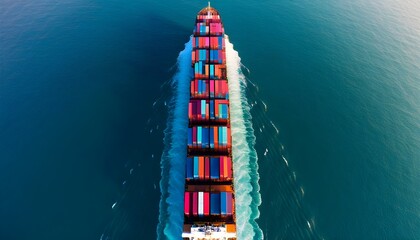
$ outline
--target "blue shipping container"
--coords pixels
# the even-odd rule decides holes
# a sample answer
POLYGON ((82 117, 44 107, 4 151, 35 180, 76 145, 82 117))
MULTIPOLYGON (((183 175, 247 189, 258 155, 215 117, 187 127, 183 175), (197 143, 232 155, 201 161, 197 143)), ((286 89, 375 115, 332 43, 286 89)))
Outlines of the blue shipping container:
POLYGON ((219 179, 220 169, 220 162, 219 158, 210 158, 210 171, 211 179, 219 179))
POLYGON ((199 144, 199 146, 202 142, 202 128, 203 127, 199 126, 197 128, 197 144, 199 144))
POLYGON ((211 193, 210 198, 210 210, 211 214, 220 214, 220 193, 211 193))
POLYGON ((221 192, 221 214, 225 215, 227 212, 227 207, 226 209, 227 203, 227 197, 226 192, 221 192))
POLYGON ((188 179, 192 179, 193 177, 193 159, 191 158, 187 158, 186 165, 186 178, 188 179))
POLYGON ((210 103, 210 119, 214 119, 214 100, 211 100, 210 103))
POLYGON ((214 76, 214 65, 210 65, 210 78, 213 78, 214 76))
POLYGON ((227 127, 222 127, 223 131, 223 144, 226 145, 227 145, 227 127))
POLYGON ((209 140, 210 148, 214 148, 214 133, 212 128, 210 128, 209 131, 210 137, 209 135, 209 140))
POLYGON ((206 112, 206 100, 201 100, 201 114, 203 118, 205 118, 206 112))
POLYGON ((193 175, 194 178, 198 178, 199 176, 199 166, 198 161, 199 163, 199 159, 198 157, 194 157, 194 161, 193 166, 194 170, 193 175))
POLYGON ((205 148, 208 146, 208 128, 203 128, 203 138, 202 147, 205 148))

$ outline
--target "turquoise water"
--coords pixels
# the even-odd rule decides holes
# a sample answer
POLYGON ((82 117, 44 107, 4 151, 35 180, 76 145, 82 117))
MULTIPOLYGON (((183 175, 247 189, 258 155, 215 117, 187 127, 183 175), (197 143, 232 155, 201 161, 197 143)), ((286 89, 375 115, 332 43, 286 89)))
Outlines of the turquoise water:
MULTIPOLYGON (((259 167, 261 202, 258 223, 266 239, 420 239, 420 28, 420 4, 416 0, 403 1, 233 1, 211 2, 221 12, 226 32, 249 72, 245 69, 259 167)), ((172 91, 168 81, 172 78, 177 57, 192 32, 195 15, 207 2, 187 1, 54 1, 0 0, 0 190, 0 239, 101 239, 138 239, 140 235, 154 240, 158 223, 161 173, 160 165, 168 108, 164 101, 169 101, 172 91)))

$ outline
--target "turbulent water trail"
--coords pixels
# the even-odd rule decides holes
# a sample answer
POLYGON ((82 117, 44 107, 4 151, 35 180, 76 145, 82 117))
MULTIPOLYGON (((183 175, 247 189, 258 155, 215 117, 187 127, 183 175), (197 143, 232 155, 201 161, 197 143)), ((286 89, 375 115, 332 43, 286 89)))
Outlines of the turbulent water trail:
POLYGON ((232 151, 233 159, 236 208, 237 229, 238 239, 262 239, 263 235, 261 230, 255 220, 259 217, 259 212, 258 207, 261 203, 258 181, 259 180, 257 158, 257 154, 254 147, 255 143, 255 138, 254 131, 252 127, 252 119, 250 113, 250 108, 246 96, 246 83, 245 76, 242 74, 240 58, 238 54, 234 49, 227 37, 226 40, 226 48, 227 70, 230 101, 230 109, 232 140, 232 151))
POLYGON ((161 158, 161 178, 160 187, 161 193, 160 208, 159 223, 157 227, 157 235, 158 239, 179 239, 182 233, 183 217, 183 202, 185 161, 187 153, 186 149, 188 122, 188 118, 189 84, 192 77, 191 59, 192 45, 192 40, 185 44, 185 49, 181 51, 178 57, 178 71, 173 78, 172 85, 174 90, 174 94, 169 105, 169 113, 164 140, 165 148, 161 158))

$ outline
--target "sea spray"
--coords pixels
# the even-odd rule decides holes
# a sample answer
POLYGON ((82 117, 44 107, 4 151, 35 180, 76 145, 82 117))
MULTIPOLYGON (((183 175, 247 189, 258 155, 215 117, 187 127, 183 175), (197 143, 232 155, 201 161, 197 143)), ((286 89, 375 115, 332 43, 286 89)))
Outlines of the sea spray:
POLYGON ((250 108, 245 93, 246 83, 245 76, 242 74, 240 58, 237 51, 236 52, 226 36, 226 59, 230 104, 230 109, 232 140, 232 150, 236 206, 237 233, 238 239, 263 239, 262 231, 255 220, 259 217, 259 212, 258 207, 261 203, 258 181, 259 181, 257 158, 257 154, 254 147, 255 143, 255 138, 254 131, 252 127, 252 119, 250 113, 250 108))
POLYGON ((169 104, 169 114, 166 128, 164 132, 164 140, 165 148, 161 158, 161 176, 160 187, 161 193, 159 223, 157 227, 157 233, 158 239, 179 239, 182 233, 183 219, 183 203, 185 162, 187 151, 186 145, 187 141, 188 119, 189 85, 192 76, 191 60, 192 44, 191 39, 185 45, 185 49, 179 53, 177 63, 178 67, 178 71, 173 78, 172 85, 174 90, 174 94, 169 104))

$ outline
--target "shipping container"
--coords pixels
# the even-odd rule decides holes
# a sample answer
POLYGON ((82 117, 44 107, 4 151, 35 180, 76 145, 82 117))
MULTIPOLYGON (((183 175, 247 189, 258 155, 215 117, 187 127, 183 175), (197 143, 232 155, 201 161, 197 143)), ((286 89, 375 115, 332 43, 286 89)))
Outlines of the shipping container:
POLYGON ((199 167, 199 179, 204 179, 204 158, 203 156, 199 156, 201 157, 197 157, 199 158, 199 163, 198 161, 199 167))
POLYGON ((197 192, 193 192, 192 195, 192 201, 193 215, 196 216, 198 215, 198 196, 197 192))
POLYGON ((227 201, 226 196, 227 198, 226 192, 222 192, 220 193, 221 197, 221 213, 222 215, 226 215, 227 211, 227 201))
POLYGON ((228 157, 227 160, 227 162, 228 176, 226 177, 231 178, 233 177, 232 172, 233 171, 232 168, 232 159, 228 157))
POLYGON ((210 204, 211 208, 210 211, 212 215, 219 215, 220 213, 220 193, 210 193, 210 204))
POLYGON ((233 194, 229 192, 227 194, 226 200, 227 198, 227 213, 228 215, 232 215, 233 213, 233 194))
POLYGON ((219 179, 220 175, 220 165, 219 167, 220 162, 219 158, 210 158, 210 171, 211 179, 219 179))
POLYGON ((205 179, 210 179, 210 160, 207 156, 205 159, 205 179))
POLYGON ((199 216, 203 216, 204 214, 204 205, 203 192, 199 192, 198 195, 198 214, 199 216))
POLYGON ((184 214, 188 216, 190 215, 190 192, 185 192, 184 195, 184 214))
POLYGON ((194 156, 194 170, 193 175, 194 179, 197 179, 199 176, 199 158, 198 156, 194 156))
POLYGON ((189 179, 193 179, 193 158, 187 158, 186 163, 186 178, 189 179))
POLYGON ((209 215, 210 209, 210 193, 208 192, 204 192, 204 215, 207 216, 209 215))

